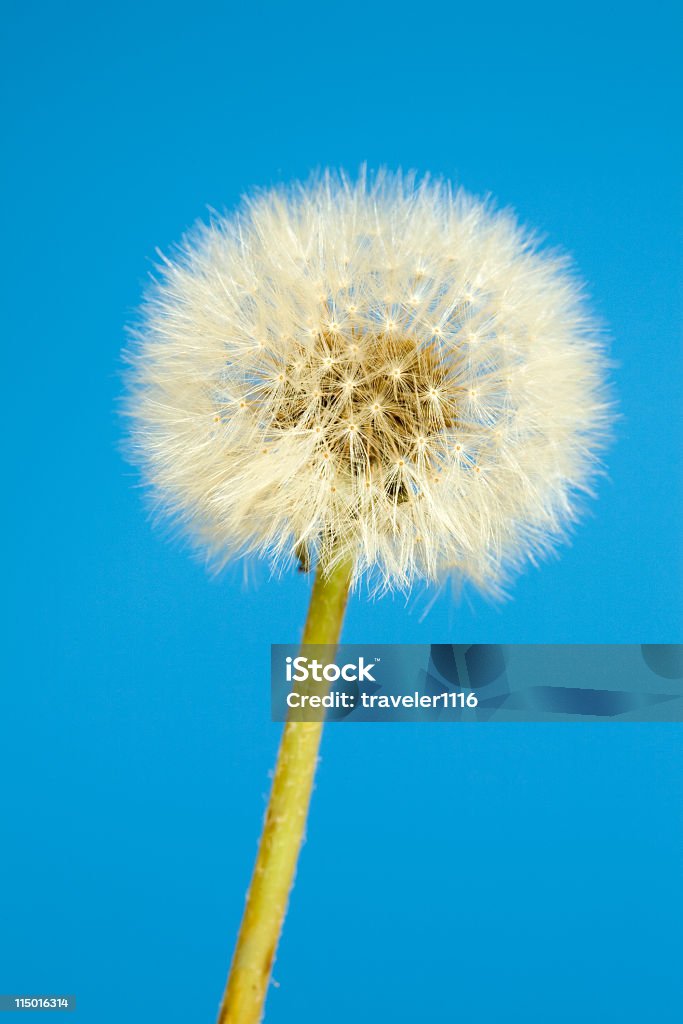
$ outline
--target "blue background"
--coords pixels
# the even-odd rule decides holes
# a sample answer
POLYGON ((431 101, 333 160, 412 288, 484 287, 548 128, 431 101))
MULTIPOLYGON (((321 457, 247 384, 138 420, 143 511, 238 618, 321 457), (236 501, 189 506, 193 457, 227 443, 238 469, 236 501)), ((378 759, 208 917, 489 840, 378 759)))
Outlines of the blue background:
MULTIPOLYGON (((348 642, 680 642, 680 397, 677 179, 673 6, 601 3, 482 5, 367 3, 321 4, 119 3, 13 3, 6 13, 4 211, 3 477, 9 480, 4 571, 10 596, 0 723, 2 787, 0 991, 73 991, 83 1023, 214 1020, 255 851, 279 729, 268 720, 268 644, 295 639, 305 613, 308 581, 234 567, 218 580, 148 525, 133 475, 117 453, 122 427, 116 411, 124 325, 133 315, 157 247, 167 248, 208 207, 231 208, 248 187, 291 179, 324 165, 412 167, 451 177, 477 193, 490 192, 574 255, 612 337, 622 417, 598 502, 560 559, 523 575, 502 607, 441 594, 424 620, 425 597, 351 601, 345 635, 348 642)), ((309 830, 268 1003, 268 1022, 673 1021, 682 907, 678 867, 681 750, 679 726, 587 725, 329 727, 309 830)))

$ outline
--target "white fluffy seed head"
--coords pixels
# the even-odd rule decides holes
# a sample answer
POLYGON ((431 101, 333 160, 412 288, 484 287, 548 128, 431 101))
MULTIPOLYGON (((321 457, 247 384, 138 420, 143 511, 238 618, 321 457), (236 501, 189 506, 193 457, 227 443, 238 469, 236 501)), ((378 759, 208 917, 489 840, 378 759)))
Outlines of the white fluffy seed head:
POLYGON ((450 573, 490 591, 499 592, 508 571, 554 546, 576 514, 576 497, 589 489, 610 418, 604 387, 605 361, 597 333, 563 258, 541 252, 513 217, 444 184, 398 175, 361 176, 357 182, 329 173, 308 184, 256 194, 233 218, 217 218, 193 231, 150 289, 130 357, 129 392, 132 449, 159 509, 167 513, 219 564, 238 553, 268 554, 276 563, 355 556, 357 579, 366 573, 381 587, 409 587, 416 578, 435 579, 450 573))

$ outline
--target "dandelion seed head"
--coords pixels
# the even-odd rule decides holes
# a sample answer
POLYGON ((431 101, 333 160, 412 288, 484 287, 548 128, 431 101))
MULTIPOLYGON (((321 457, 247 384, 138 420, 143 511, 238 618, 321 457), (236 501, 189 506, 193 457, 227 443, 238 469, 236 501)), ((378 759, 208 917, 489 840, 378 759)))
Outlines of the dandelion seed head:
POLYGON ((357 580, 366 575, 381 588, 409 588, 416 579, 436 580, 449 573, 496 594, 512 571, 550 549, 565 535, 595 477, 610 421, 602 343, 564 258, 544 252, 512 216, 447 185, 396 174, 361 175, 357 181, 329 173, 305 185, 258 193, 232 217, 215 217, 189 234, 172 259, 165 260, 146 300, 130 357, 128 404, 132 449, 155 502, 219 565, 238 554, 258 554, 284 565, 306 550, 308 557, 331 559, 354 553, 357 580))

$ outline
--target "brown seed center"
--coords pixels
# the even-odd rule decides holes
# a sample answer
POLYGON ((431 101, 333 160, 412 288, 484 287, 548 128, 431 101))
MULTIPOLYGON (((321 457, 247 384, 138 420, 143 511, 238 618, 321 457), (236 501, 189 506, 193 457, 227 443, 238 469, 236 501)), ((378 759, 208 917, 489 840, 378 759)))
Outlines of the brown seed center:
POLYGON ((319 433, 318 449, 334 461, 335 471, 343 475, 374 477, 426 458, 433 452, 435 440, 457 425, 461 387, 458 382, 458 360, 450 353, 447 359, 435 341, 425 345, 408 337, 388 333, 340 335, 322 332, 308 349, 301 344, 276 376, 278 380, 264 385, 273 410, 271 426, 277 432, 294 428, 319 433))

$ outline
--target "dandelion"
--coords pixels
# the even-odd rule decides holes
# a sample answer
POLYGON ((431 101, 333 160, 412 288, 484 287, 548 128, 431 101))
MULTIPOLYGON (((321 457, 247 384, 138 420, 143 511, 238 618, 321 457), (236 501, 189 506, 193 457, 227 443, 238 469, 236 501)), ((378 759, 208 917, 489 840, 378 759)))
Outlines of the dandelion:
MULTIPOLYGON (((156 503, 218 567, 237 555, 263 555, 277 567, 318 565, 304 642, 337 644, 349 586, 365 578, 378 591, 449 578, 501 595, 512 573, 552 549, 566 534, 592 486, 610 419, 602 344, 564 257, 543 251, 513 217, 445 184, 385 173, 355 181, 328 173, 309 184, 255 194, 232 219, 218 217, 190 234, 173 258, 165 260, 146 302, 131 361, 129 400, 132 447, 156 503)), ((259 1021, 306 817, 320 735, 321 723, 288 722, 285 729, 266 822, 220 1021, 259 1021)))

